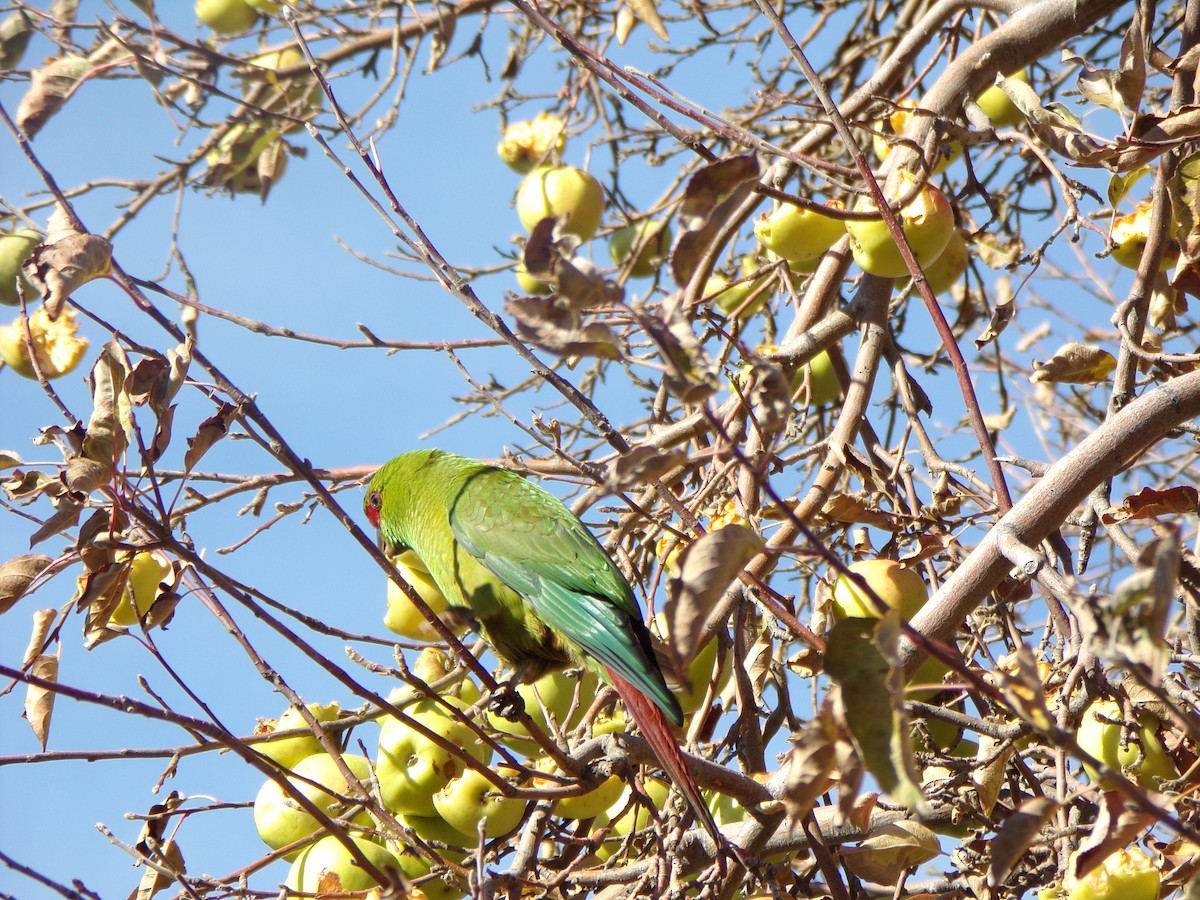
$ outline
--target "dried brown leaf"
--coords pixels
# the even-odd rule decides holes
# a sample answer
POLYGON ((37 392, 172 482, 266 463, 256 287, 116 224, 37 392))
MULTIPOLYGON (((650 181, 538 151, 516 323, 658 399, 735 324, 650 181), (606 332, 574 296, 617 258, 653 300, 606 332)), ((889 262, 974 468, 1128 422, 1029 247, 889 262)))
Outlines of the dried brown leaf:
POLYGON ((790 818, 797 822, 810 813, 822 795, 832 787, 834 781, 831 777, 837 765, 838 727, 828 703, 824 703, 813 718, 804 724, 800 730, 792 739, 792 745, 787 758, 787 774, 782 790, 782 798, 790 818))
POLYGON ((937 835, 924 825, 910 819, 901 819, 874 830, 870 836, 855 847, 842 850, 840 855, 847 868, 860 878, 880 884, 891 885, 897 883, 904 872, 935 858, 941 851, 937 835))
POLYGON ((686 452, 678 449, 663 450, 649 445, 643 445, 632 448, 612 461, 608 469, 604 486, 610 491, 616 493, 657 480, 678 467, 687 463, 688 459, 686 452))
POLYGON ((36 554, 18 555, 0 565, 0 614, 7 613, 29 589, 39 576, 46 571, 53 561, 50 557, 36 554))
POLYGON ((1200 511, 1200 491, 1190 485, 1178 485, 1164 490, 1145 488, 1136 494, 1126 497, 1119 507, 1110 507, 1100 518, 1105 525, 1112 525, 1131 520, 1143 520, 1166 516, 1186 515, 1200 511))
MULTIPOLYGON (((44 751, 46 749, 56 693, 51 689, 38 685, 31 684, 27 686, 24 704, 24 715, 44 751)), ((57 683, 59 667, 59 653, 40 653, 28 667, 28 674, 48 682, 57 683)))
POLYGON ((1103 792, 1096 822, 1080 843, 1077 851, 1069 857, 1067 878, 1082 879, 1103 863, 1106 858, 1118 850, 1130 845, 1155 820, 1152 815, 1135 807, 1119 791, 1103 792))
POLYGON ((671 255, 672 276, 678 285, 683 286, 689 282, 701 258, 707 251, 715 234, 753 189, 753 185, 760 173, 760 165, 755 155, 747 154, 718 161, 699 169, 686 185, 679 209, 678 220, 682 230, 671 255))
POLYGON ((1112 354, 1102 348, 1071 341, 1062 345, 1051 358, 1043 362, 1033 361, 1034 372, 1029 377, 1030 382, 1093 384, 1105 381, 1116 367, 1116 360, 1112 354))
POLYGON ((16 125, 32 139, 52 116, 56 114, 81 79, 91 71, 92 65, 89 61, 79 56, 71 55, 48 62, 32 72, 30 86, 19 104, 16 116, 16 125))
MULTIPOLYGON (((130 896, 129 900, 149 900, 156 894, 177 884, 177 879, 162 873, 157 868, 147 867, 136 891, 130 896)), ((181 850, 172 838, 161 844, 151 858, 159 866, 174 872, 180 876, 186 873, 186 866, 181 850)))
POLYGON ((505 310, 516 322, 518 335, 523 339, 549 352, 569 358, 592 357, 615 360, 621 357, 620 340, 608 326, 598 322, 582 325, 577 314, 553 298, 525 298, 505 301, 505 310))
POLYGON ((84 457, 102 464, 111 470, 130 443, 130 436, 133 432, 132 407, 124 386, 128 374, 122 351, 114 340, 105 346, 89 375, 88 381, 93 399, 93 409, 83 441, 84 457))
POLYGON ((1053 799, 1038 796, 1027 799, 1012 813, 1008 816, 997 831, 996 836, 988 842, 989 858, 988 880, 991 888, 999 888, 1060 806, 1053 799))
POLYGON ((51 244, 40 244, 22 267, 30 279, 45 292, 45 307, 51 319, 55 319, 72 293, 86 282, 108 276, 112 271, 112 246, 106 239, 98 235, 86 234, 70 234, 51 244))
POLYGON ((846 619, 837 623, 828 635, 824 669, 836 684, 848 728, 865 765, 882 788, 911 809, 924 812, 928 804, 921 790, 920 779, 913 757, 903 705, 903 688, 898 660, 899 618, 895 612, 890 612, 881 619, 846 619))
POLYGON ((184 460, 185 469, 189 472, 211 447, 227 435, 230 425, 239 412, 239 407, 225 402, 215 414, 201 423, 195 436, 188 440, 188 449, 185 453, 184 460))
POLYGON ((55 511, 30 538, 30 547, 36 546, 40 542, 65 530, 75 525, 78 519, 83 506, 69 497, 65 496, 58 499, 55 511))
POLYGON ((35 611, 32 617, 33 626, 28 644, 22 660, 22 669, 26 670, 38 656, 46 651, 51 630, 57 618, 57 611, 52 608, 43 608, 35 611))
POLYGON ((668 585, 668 598, 664 606, 671 651, 678 672, 688 672, 689 664, 700 648, 700 641, 713 610, 722 596, 744 567, 764 546, 764 540, 748 526, 733 523, 702 535, 683 549, 679 558, 679 575, 670 579, 668 585))
POLYGON ((34 30, 32 21, 24 10, 18 9, 0 21, 0 72, 18 67, 34 30))
POLYGON ((639 20, 643 22, 663 41, 669 41, 669 34, 663 21, 658 12, 655 0, 625 0, 627 6, 632 10, 639 20))

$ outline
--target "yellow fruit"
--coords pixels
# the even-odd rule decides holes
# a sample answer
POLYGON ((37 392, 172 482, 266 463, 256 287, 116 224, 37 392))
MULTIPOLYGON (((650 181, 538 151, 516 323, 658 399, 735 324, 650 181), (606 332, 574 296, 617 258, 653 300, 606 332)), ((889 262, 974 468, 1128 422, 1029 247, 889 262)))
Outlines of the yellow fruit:
MULTIPOLYGON (((283 768, 292 769, 303 759, 313 755, 326 752, 314 734, 308 734, 280 740, 252 744, 262 755, 270 759, 283 768)), ((276 721, 266 720, 264 732, 270 734, 308 727, 300 711, 290 706, 276 721)), ((318 722, 331 722, 338 718, 340 711, 339 703, 307 704, 307 709, 318 722)), ((263 726, 256 733, 263 733, 263 726)))
POLYGON ((828 351, 822 351, 797 373, 795 383, 799 398, 807 398, 809 406, 822 406, 838 400, 841 396, 841 389, 828 351))
MULTIPOLYGON (((88 349, 88 340, 77 336, 78 327, 75 312, 69 305, 61 310, 57 319, 52 321, 43 305, 29 316, 29 329, 36 358, 46 379, 55 379, 75 369, 88 349)), ((0 357, 14 372, 34 380, 37 376, 27 348, 24 323, 18 318, 14 323, 0 327, 0 357)))
POLYGON ((637 258, 628 268, 629 276, 633 278, 644 278, 653 276, 662 265, 670 248, 672 237, 671 229, 664 223, 654 220, 643 220, 615 231, 609 241, 608 247, 610 258, 615 265, 624 266, 631 255, 635 246, 639 248, 637 258))
MULTIPOLYGON (((322 827, 313 816, 294 802, 273 779, 263 784, 255 800, 253 814, 256 828, 263 841, 273 849, 278 849, 310 835, 322 827)), ((306 797, 329 816, 336 819, 349 810, 343 809, 337 796, 354 796, 332 756, 322 753, 304 757, 293 768, 293 775, 288 778, 290 785, 306 797)), ((369 784, 371 769, 369 760, 360 755, 343 754, 342 758, 358 781, 369 784)), ((364 809, 355 816, 355 821, 365 826, 371 823, 364 809)), ((286 858, 294 858, 295 852, 286 858)))
POLYGON ((514 269, 514 273, 518 286, 523 294, 537 296, 544 296, 553 292, 554 287, 550 282, 542 280, 530 274, 522 263, 518 263, 514 269))
MULTIPOLYGON (((905 621, 910 620, 928 599, 928 590, 922 578, 915 570, 907 568, 897 561, 885 559, 857 561, 847 567, 850 572, 860 576, 889 609, 898 610, 905 621)), ((832 601, 835 618, 842 619, 855 617, 878 618, 883 614, 872 598, 862 590, 856 582, 845 574, 839 574, 832 590, 832 601)))
MULTIPOLYGON (((593 703, 599 682, 593 672, 570 673, 555 671, 546 674, 534 682, 520 684, 516 689, 525 706, 525 710, 536 724, 547 733, 551 731, 548 715, 552 716, 559 729, 570 729, 593 703)), ((522 739, 530 737, 524 726, 489 711, 487 715, 489 724, 503 736, 515 736, 522 739)), ((505 737, 507 743, 519 750, 529 750, 529 740, 512 740, 505 737)))
POLYGON ((109 618, 111 624, 126 626, 135 626, 150 609, 158 595, 160 585, 171 570, 170 559, 159 551, 144 551, 136 554, 132 560, 128 585, 121 600, 109 618))
POLYGON ((605 204, 603 189, 595 178, 583 170, 568 166, 541 166, 528 174, 519 188, 516 201, 517 212, 523 227, 529 232, 543 219, 550 216, 560 216, 562 229, 587 241, 595 235, 603 215, 605 204))
POLYGON ((483 822, 484 837, 489 840, 510 833, 524 817, 525 803, 521 799, 504 795, 477 769, 465 769, 459 776, 451 780, 431 798, 438 816, 469 839, 472 845, 477 842, 479 826, 483 822))
MULTIPOLYGON (((565 819, 589 819, 598 816, 611 806, 623 792, 624 784, 616 775, 607 778, 588 792, 579 795, 558 800, 555 806, 554 814, 565 819)), ((556 774, 560 771, 552 759, 542 755, 533 766, 540 771, 556 774)), ((534 777, 533 782, 535 787, 542 788, 558 786, 559 782, 544 778, 534 777)))
MULTIPOLYGON (((754 225, 754 234, 765 248, 792 263, 801 263, 821 257, 846 232, 844 221, 809 209, 803 209, 784 202, 769 215, 762 215, 754 225)), ((840 202, 835 201, 826 205, 834 209, 844 208, 840 202)))
MULTIPOLYGON (((1155 789, 1159 780, 1173 780, 1179 777, 1178 771, 1157 737, 1158 721, 1150 711, 1143 710, 1138 713, 1139 729, 1135 740, 1123 741, 1122 715, 1120 705, 1111 699, 1097 699, 1085 711, 1076 735, 1080 748, 1101 761, 1110 769, 1125 772, 1144 788, 1155 789)), ((1093 782, 1102 782, 1104 777, 1089 765, 1084 767, 1093 782)))
POLYGON ((258 17, 257 11, 244 0, 198 0, 195 4, 195 14, 200 21, 219 34, 233 34, 243 32, 254 26, 258 17))
POLYGON ((22 270, 22 265, 30 256, 37 245, 42 242, 42 235, 31 229, 23 228, 10 232, 0 232, 0 304, 14 306, 20 304, 16 282, 20 281, 27 302, 35 300, 41 296, 41 291, 26 278, 22 270))
MULTIPOLYGON (((329 835, 303 849, 293 862, 284 884, 289 890, 322 896, 326 894, 339 896, 345 893, 366 891, 379 886, 380 882, 369 874, 357 861, 338 837, 329 835)), ((351 837, 352 841, 367 859, 385 875, 389 870, 400 871, 401 864, 388 849, 364 837, 351 837)))
MULTIPOLYGON (((924 267, 936 260, 949 243, 954 230, 954 212, 942 191, 927 182, 919 192, 897 215, 908 242, 918 263, 924 267)), ((868 273, 882 277, 895 278, 908 274, 907 266, 885 223, 880 219, 847 221, 846 228, 851 237, 850 245, 855 261, 868 273)), ((862 197, 856 206, 857 211, 874 210, 874 204, 870 197, 862 197)), ((907 183, 900 192, 908 192, 907 183)))
MULTIPOLYGON (((1151 204, 1149 200, 1138 204, 1134 212, 1114 218, 1110 236, 1116 245, 1111 254, 1113 259, 1126 268, 1137 269, 1148 240, 1151 218, 1151 204)), ((1172 222, 1171 232, 1160 263, 1160 270, 1166 271, 1177 263, 1180 255, 1180 248, 1175 236, 1175 228, 1172 222)))
MULTIPOLYGON (((387 584, 387 609, 383 622, 388 629, 412 640, 432 642, 442 639, 438 633, 402 590, 390 579, 387 584)), ((436 615, 441 616, 448 608, 448 602, 434 581, 425 565, 415 553, 407 550, 391 558, 392 563, 399 573, 436 615)))
POLYGON ((730 280, 720 273, 715 273, 707 280, 704 292, 705 298, 711 300, 723 314, 741 319, 751 316, 765 305, 772 293, 769 287, 763 286, 767 276, 752 277, 759 269, 758 259, 750 255, 742 257, 741 266, 742 278, 731 285, 730 280))
MULTIPOLYGON (((909 98, 901 101, 889 117, 892 133, 898 137, 903 136, 918 104, 909 98)), ((939 174, 962 155, 963 149, 960 143, 943 139, 937 148, 937 157, 933 164, 932 174, 939 174)), ((883 161, 890 153, 893 146, 884 135, 882 127, 878 127, 873 136, 873 147, 879 159, 883 161)))
MULTIPOLYGON (((994 128, 1010 127, 1019 124, 1024 121, 1024 116, 1012 101, 1010 97, 997 85, 993 84, 983 91, 977 99, 978 105, 988 118, 994 128)), ((1029 84, 1029 78, 1027 70, 1021 70, 1007 77, 1029 84)))
MULTIPOLYGON (((950 241, 937 259, 923 268, 930 289, 934 295, 944 294, 960 281, 965 274, 969 258, 969 249, 961 230, 954 228, 950 241)), ((897 280, 897 288, 901 289, 911 284, 911 277, 905 277, 897 280)))
POLYGON ((1063 885, 1067 900, 1157 900, 1161 886, 1161 875, 1141 848, 1134 848, 1120 850, 1106 858, 1103 863, 1082 879, 1068 878, 1063 885))
POLYGON ((538 166, 553 162, 565 149, 565 123, 556 115, 543 111, 533 119, 512 123, 506 128, 503 140, 498 144, 497 152, 506 165, 521 174, 526 174, 538 166))

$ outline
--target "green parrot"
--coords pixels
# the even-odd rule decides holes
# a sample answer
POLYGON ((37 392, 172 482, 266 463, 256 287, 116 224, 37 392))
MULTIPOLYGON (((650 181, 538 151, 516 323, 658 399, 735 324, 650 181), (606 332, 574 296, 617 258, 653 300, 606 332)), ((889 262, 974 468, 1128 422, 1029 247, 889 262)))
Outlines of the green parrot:
POLYGON ((683 792, 698 819, 721 847, 723 840, 667 723, 683 724, 683 714, 655 659, 650 636, 630 585, 583 524, 556 497, 514 473, 436 449, 404 453, 385 464, 370 481, 363 508, 388 550, 410 549, 420 557, 451 607, 463 610, 503 663, 521 680, 534 680, 548 671, 569 666, 587 666, 612 685, 663 766, 683 792))

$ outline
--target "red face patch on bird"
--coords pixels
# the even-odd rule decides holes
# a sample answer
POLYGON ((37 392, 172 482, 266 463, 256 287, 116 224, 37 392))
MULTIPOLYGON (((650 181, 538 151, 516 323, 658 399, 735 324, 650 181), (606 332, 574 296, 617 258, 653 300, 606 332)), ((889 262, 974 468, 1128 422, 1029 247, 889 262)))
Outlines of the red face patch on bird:
POLYGON ((364 501, 363 505, 365 514, 372 527, 379 528, 382 505, 382 498, 379 489, 370 490, 364 501))

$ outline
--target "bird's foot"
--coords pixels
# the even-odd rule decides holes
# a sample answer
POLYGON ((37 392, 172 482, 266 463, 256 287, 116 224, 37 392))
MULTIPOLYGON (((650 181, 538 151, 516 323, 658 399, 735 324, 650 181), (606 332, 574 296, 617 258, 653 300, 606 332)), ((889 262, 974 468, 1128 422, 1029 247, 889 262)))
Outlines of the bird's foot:
POLYGON ((488 709, 493 713, 509 721, 516 721, 525 710, 525 702, 516 689, 516 684, 512 682, 506 682, 499 685, 490 695, 488 701, 488 709))

